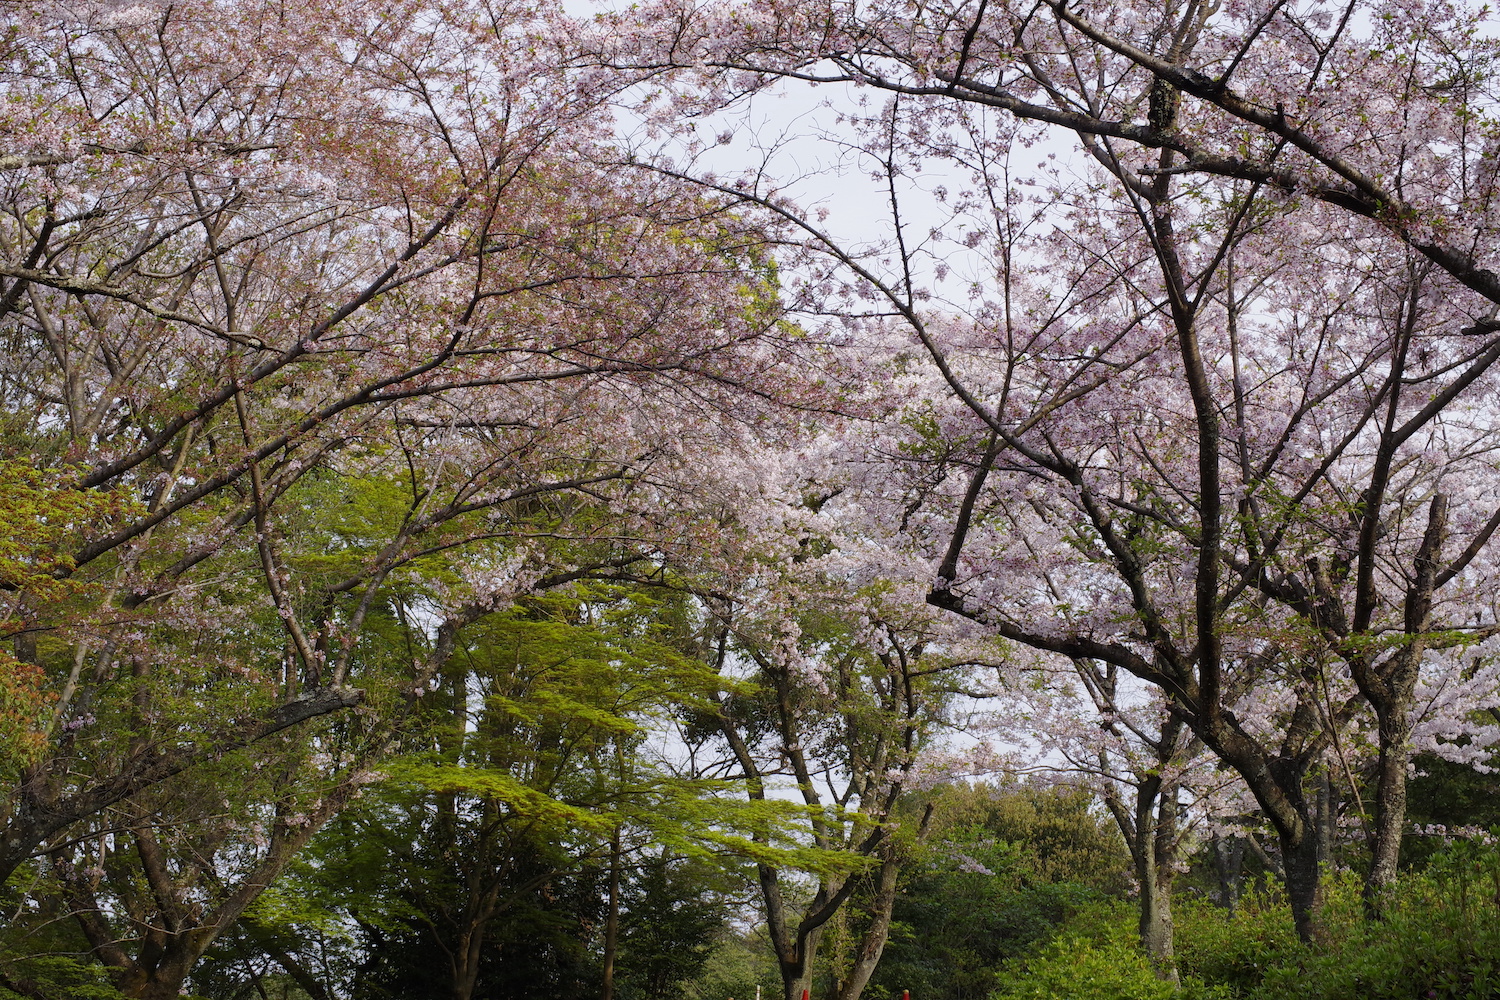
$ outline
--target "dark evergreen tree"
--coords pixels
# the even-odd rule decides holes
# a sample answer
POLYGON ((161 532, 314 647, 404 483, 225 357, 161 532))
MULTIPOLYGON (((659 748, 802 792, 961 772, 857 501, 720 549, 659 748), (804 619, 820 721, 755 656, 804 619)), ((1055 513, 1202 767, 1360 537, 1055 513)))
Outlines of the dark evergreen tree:
POLYGON ((622 1000, 655 1000, 679 993, 683 984, 702 974, 714 944, 726 926, 729 910, 719 885, 724 876, 706 864, 663 856, 645 858, 636 868, 625 890, 618 997, 622 1000))

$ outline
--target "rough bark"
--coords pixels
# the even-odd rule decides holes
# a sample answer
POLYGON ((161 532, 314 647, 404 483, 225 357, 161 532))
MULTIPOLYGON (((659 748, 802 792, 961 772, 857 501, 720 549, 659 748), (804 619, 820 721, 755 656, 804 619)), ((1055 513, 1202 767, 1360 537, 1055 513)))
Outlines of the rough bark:
MULTIPOLYGON (((1171 902, 1178 837, 1176 788, 1163 782, 1160 771, 1175 761, 1183 728, 1181 720, 1169 717, 1163 724, 1160 739, 1152 745, 1158 764, 1153 770, 1135 774, 1133 807, 1129 808, 1112 789, 1104 799, 1130 852, 1138 890, 1138 930, 1140 943, 1158 976, 1165 981, 1177 982, 1171 902)), ((1113 711, 1113 682, 1109 677, 1089 673, 1080 665, 1079 670, 1087 685, 1108 697, 1101 706, 1113 711)), ((1111 770, 1107 753, 1100 752, 1100 771, 1111 770)))
POLYGON ((1320 862, 1330 863, 1332 858, 1336 821, 1333 799, 1331 779, 1326 766, 1318 773, 1316 791, 1316 822, 1318 834, 1318 852, 1320 862))
POLYGON ((283 872, 297 853, 357 791, 358 785, 344 784, 327 795, 305 824, 280 836, 266 858, 251 876, 213 911, 196 920, 190 911, 173 915, 163 914, 163 926, 151 928, 136 958, 123 969, 119 981, 120 992, 139 1000, 174 1000, 182 994, 188 976, 196 964, 219 937, 239 920, 248 906, 283 872))
POLYGON ((1371 868, 1364 887, 1364 901, 1371 915, 1382 915, 1384 901, 1396 878, 1407 807, 1407 770, 1410 758, 1411 717, 1421 660, 1430 640, 1431 610, 1443 544, 1447 536, 1447 498, 1439 493, 1430 502, 1426 532, 1413 565, 1414 573, 1407 590, 1404 627, 1407 644, 1376 670, 1356 671, 1356 681, 1375 709, 1378 721, 1379 749, 1371 868))
POLYGON ((326 986, 301 962, 288 953, 274 931, 261 925, 251 918, 245 918, 240 925, 250 936, 258 948, 274 960, 298 985, 313 1000, 331 1000, 326 986))
POLYGON ((778 953, 777 960, 783 984, 783 1000, 802 1000, 805 992, 809 997, 811 993, 813 963, 823 930, 821 925, 799 938, 797 947, 785 952, 778 953))
POLYGON ((1379 744, 1374 822, 1372 832, 1371 867, 1364 886, 1364 899, 1368 913, 1378 918, 1383 914, 1385 900, 1396 878, 1407 809, 1407 772, 1411 756, 1410 744, 1411 726, 1409 720, 1412 697, 1409 691, 1406 697, 1394 699, 1386 711, 1377 711, 1379 726, 1379 744))
POLYGON ((1178 844, 1178 806, 1176 785, 1167 784, 1161 789, 1156 806, 1157 817, 1149 832, 1149 843, 1153 870, 1149 893, 1143 892, 1141 928, 1143 943, 1159 977, 1170 982, 1179 981, 1175 958, 1174 931, 1171 904, 1178 844))
POLYGON ((1175 794, 1175 790, 1165 790, 1158 774, 1146 774, 1136 786, 1134 809, 1130 811, 1113 793, 1105 800, 1128 846, 1138 887, 1138 932, 1141 945, 1158 976, 1166 981, 1177 982, 1171 903, 1177 830, 1175 804, 1168 805, 1168 794, 1175 794))
MULTIPOLYGON (((881 856, 882 860, 875 882, 875 891, 867 909, 870 919, 863 935, 848 976, 838 989, 838 1000, 858 1000, 878 965, 888 940, 900 874, 901 860, 895 844, 888 840, 882 847, 881 856)), ((917 840, 924 841, 929 833, 934 813, 934 807, 929 803, 925 809, 917 831, 917 840)))
POLYGON ((1139 931, 1142 945, 1158 977, 1175 983, 1178 979, 1175 958, 1171 904, 1170 878, 1162 878, 1163 873, 1155 858, 1148 855, 1149 861, 1136 864, 1136 874, 1140 884, 1139 919, 1139 931))
MULTIPOLYGON (((805 748, 823 735, 809 732, 799 701, 803 695, 791 671, 751 644, 741 651, 760 668, 774 707, 776 766, 786 765, 809 812, 810 845, 821 851, 838 851, 873 862, 878 885, 872 903, 859 907, 869 921, 853 975, 839 991, 843 1000, 855 1000, 872 973, 886 942, 900 864, 893 812, 903 790, 905 776, 915 763, 929 710, 913 661, 921 656, 922 639, 909 643, 892 628, 886 629, 889 646, 872 651, 877 673, 864 696, 874 695, 872 707, 882 721, 873 728, 846 689, 858 686, 852 659, 834 664, 837 713, 846 733, 870 737, 850 768, 847 785, 824 801, 819 790, 825 777, 818 760, 805 748), (829 803, 857 817, 855 822, 830 817, 829 803)), ((863 880, 845 876, 823 876, 811 900, 796 914, 782 892, 782 870, 762 861, 757 870, 768 934, 782 980, 784 1000, 798 1000, 811 989, 814 961, 825 927, 848 904, 863 880)), ((753 802, 766 800, 766 769, 731 710, 731 706, 719 698, 718 728, 745 778, 747 795, 753 802)), ((719 640, 719 663, 724 663, 729 635, 727 627, 719 640)), ((752 831, 755 841, 769 843, 769 830, 752 831)), ((924 837, 932 814, 925 812, 917 837, 924 837)))
POLYGON ((1320 913, 1323 897, 1317 838, 1305 829, 1300 839, 1282 833, 1280 840, 1285 876, 1285 884, 1297 934, 1304 944, 1317 943, 1321 937, 1320 913))
POLYGON ((888 850, 877 875, 874 897, 870 904, 871 920, 856 952, 848 975, 838 987, 838 1000, 858 1000, 877 966, 887 942, 895 899, 900 865, 893 853, 888 850))

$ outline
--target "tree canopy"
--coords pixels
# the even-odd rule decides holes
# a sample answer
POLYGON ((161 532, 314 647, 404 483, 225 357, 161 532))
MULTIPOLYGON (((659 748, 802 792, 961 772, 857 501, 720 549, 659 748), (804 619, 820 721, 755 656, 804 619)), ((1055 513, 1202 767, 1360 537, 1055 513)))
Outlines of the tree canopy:
POLYGON ((1166 991, 1236 983, 1174 933, 1216 934, 1193 892, 1250 921, 1246 878, 1280 884, 1296 947, 1325 950, 1414 912, 1413 893, 1473 917, 1469 885, 1495 873, 1485 847, 1500 726, 1496 533, 1500 526, 1500 151, 1495 30, 1488 7, 1446 0, 1320 2, 668 0, 596 10, 508 0, 395 0, 298 8, 270 0, 73 1, 7 6, 0 30, 0 465, 0 991, 24 997, 481 996, 639 996, 761 987, 857 1000, 868 989, 980 996, 1009 974, 1045 980, 1083 922, 1132 896, 1139 946, 1100 938, 1098 959, 1166 991), (864 184, 857 220, 835 197, 864 184))

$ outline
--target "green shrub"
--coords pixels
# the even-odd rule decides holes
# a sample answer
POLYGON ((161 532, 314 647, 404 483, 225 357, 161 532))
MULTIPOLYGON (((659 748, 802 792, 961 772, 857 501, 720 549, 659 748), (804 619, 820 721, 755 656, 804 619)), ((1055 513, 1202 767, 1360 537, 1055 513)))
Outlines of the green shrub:
POLYGON ((1278 892, 1243 897, 1235 917, 1205 901, 1180 898, 1174 901, 1175 946, 1180 971, 1204 981, 1230 988, 1237 996, 1247 996, 1262 983, 1268 972, 1300 959, 1303 949, 1298 940, 1285 897, 1278 892))
POLYGON ((1082 908, 1055 937, 1021 957, 1000 965, 993 1000, 1308 1000, 1500 1000, 1500 851, 1465 841, 1437 855, 1425 873, 1405 875, 1389 897, 1382 921, 1368 919, 1360 895, 1360 880, 1350 872, 1327 876, 1319 942, 1310 948, 1297 941, 1286 902, 1278 892, 1244 899, 1235 917, 1203 901, 1181 898, 1174 902, 1175 944, 1183 984, 1179 992, 1156 978, 1136 939, 1136 912, 1129 904, 1094 904, 1082 908))
POLYGON ((1202 902, 1177 905, 1176 938, 1180 969, 1186 974, 1227 989, 1246 1000, 1486 1000, 1500 996, 1500 859, 1493 850, 1465 843, 1438 855, 1426 873, 1405 875, 1387 901, 1383 921, 1366 917, 1357 876, 1347 872, 1327 876, 1319 943, 1306 948, 1296 940, 1285 901, 1277 894, 1246 900, 1235 918, 1202 902))
POLYGON ((1002 986, 991 995, 991 1000, 1228 1000, 1233 995, 1225 988, 1207 986, 1195 978, 1185 978, 1180 987, 1159 979, 1141 950, 1136 937, 1134 909, 1127 904, 1109 903, 1087 907, 1070 920, 1064 931, 1027 956, 1003 964, 999 976, 1002 986))

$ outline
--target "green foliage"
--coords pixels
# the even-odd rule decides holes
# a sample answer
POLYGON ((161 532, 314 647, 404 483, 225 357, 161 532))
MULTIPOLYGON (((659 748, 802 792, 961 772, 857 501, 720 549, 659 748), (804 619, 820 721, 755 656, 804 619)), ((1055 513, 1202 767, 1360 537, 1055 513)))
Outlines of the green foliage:
POLYGON ((955 820, 980 825, 999 839, 1022 845, 1037 879, 1055 883, 1073 883, 1109 895, 1123 894, 1129 886, 1130 858, 1113 822, 1095 813, 1095 798, 1086 790, 1072 787, 1015 782, 992 789, 981 786, 950 790, 955 820))
POLYGON ((702 968, 694 979, 683 985, 680 996, 685 1000, 755 1000, 758 987, 763 998, 777 998, 781 993, 781 976, 771 956, 772 950, 769 943, 756 933, 748 934, 726 927, 713 941, 702 968))
MULTIPOLYGON (((421 696, 420 721, 363 799, 334 819, 284 881, 264 894, 252 914, 260 930, 294 942, 298 937, 330 943, 345 928, 360 959, 342 964, 346 995, 375 998, 416 995, 446 986, 459 972, 466 941, 480 942, 467 968, 478 975, 478 996, 588 996, 597 994, 612 834, 619 829, 658 848, 627 853, 618 976, 622 998, 638 979, 655 986, 635 996, 655 995, 698 973, 722 917, 707 861, 735 832, 743 810, 726 820, 715 783, 679 778, 653 760, 645 740, 655 725, 684 707, 699 711, 718 676, 678 649, 683 610, 675 595, 592 583, 529 599, 470 627, 434 687, 421 696)), ((320 957, 301 955, 310 968, 320 957)))
POLYGON ((97 588, 92 582, 73 578, 72 547, 138 508, 113 494, 72 488, 69 484, 74 468, 37 469, 27 460, 0 458, 0 613, 0 640, 17 642, 18 656, 0 649, 0 779, 8 779, 37 760, 46 746, 51 710, 56 698, 45 670, 32 663, 38 638, 55 627, 59 610, 97 588))
POLYGON ((643 860, 623 888, 624 910, 621 916, 620 951, 617 967, 617 993, 621 1000, 653 1000, 679 994, 684 984, 701 976, 714 949, 714 941, 725 928, 727 912, 722 896, 713 888, 723 877, 706 863, 660 856, 643 860))
POLYGON ((1208 986, 1188 976, 1180 986, 1159 980, 1135 939, 1132 907, 1118 903, 1098 903, 1080 910, 1068 923, 1067 928, 1031 954, 1008 962, 999 972, 1000 988, 991 994, 991 1000, 1227 1000, 1234 995, 1224 986, 1208 986))
POLYGON ((950 1000, 981 1000, 999 985, 999 966, 1043 946, 1077 911, 1124 889, 1128 861, 1117 833, 1090 810, 1090 796, 1076 789, 1015 784, 997 788, 979 785, 939 789, 936 806, 945 828, 938 833, 897 902, 890 940, 870 987, 874 995, 897 995, 908 988, 914 997, 941 997, 950 1000))
POLYGON ((1288 1000, 1311 996, 1341 1000, 1421 997, 1430 1000, 1476 1000, 1500 993, 1500 875, 1494 850, 1459 843, 1437 858, 1429 872, 1405 876, 1388 902, 1383 921, 1371 921, 1364 912, 1357 879, 1347 872, 1328 877, 1323 919, 1324 937, 1315 948, 1297 945, 1283 906, 1270 899, 1244 908, 1234 920, 1206 907, 1185 908, 1178 922, 1181 966, 1207 980, 1226 983, 1254 1000, 1288 1000))
POLYGON ((471 888, 487 879, 501 882, 504 904, 482 922, 484 937, 478 961, 476 997, 503 997, 509 1000, 552 1000, 593 998, 598 996, 600 971, 596 946, 607 908, 607 880, 598 860, 563 855, 554 844, 539 841, 507 843, 503 858, 492 850, 489 866, 439 856, 435 850, 419 850, 413 864, 402 865, 402 878, 413 879, 430 873, 431 881, 388 887, 391 894, 405 898, 405 919, 396 920, 388 912, 378 927, 373 912, 359 912, 363 957, 349 992, 360 1000, 403 1000, 410 997, 450 995, 453 967, 449 964, 463 932, 473 933, 480 924, 468 903, 471 888))
POLYGON ((1270 971, 1303 955, 1284 895, 1278 891, 1246 895, 1241 899, 1235 917, 1230 917, 1225 910, 1187 897, 1179 897, 1174 906, 1175 942, 1179 968, 1206 981, 1225 985, 1243 994, 1259 985, 1270 971))
POLYGON ((0 650, 0 776, 7 778, 33 762, 40 754, 45 745, 45 716, 55 697, 53 693, 46 690, 46 675, 42 669, 32 664, 20 662, 4 650, 0 650))
MULTIPOLYGON (((1500 995, 1500 852, 1474 842, 1457 842, 1435 858, 1427 872, 1405 876, 1388 904, 1384 920, 1370 920, 1362 904, 1359 879, 1347 871, 1327 876, 1322 939, 1312 948, 1299 944, 1284 900, 1276 893, 1245 897, 1235 917, 1200 900, 1179 899, 1174 909, 1178 965, 1184 979, 1180 996, 1250 1000, 1410 1000, 1482 1000, 1500 995)), ((1175 995, 1170 986, 1156 980, 1136 941, 1136 912, 1126 903, 1098 902, 1078 906, 1055 936, 1001 966, 993 999, 1162 1000, 1175 995)))
MULTIPOLYGON (((107 493, 74 489, 67 484, 75 469, 40 470, 23 460, 0 458, 0 584, 9 594, 24 594, 37 601, 54 602, 74 595, 87 588, 84 582, 67 579, 74 565, 70 552, 80 538, 88 537, 126 513, 138 512, 138 507, 107 493)), ((15 604, 8 598, 4 612, 0 612, 0 634, 9 635, 26 624, 14 617, 15 604)))
MULTIPOLYGON (((1423 755, 1413 760, 1419 774, 1408 783, 1407 828, 1437 826, 1447 828, 1470 826, 1485 828, 1500 827, 1500 773, 1482 773, 1470 766, 1445 760, 1434 755, 1423 755)), ((1413 835, 1409 833, 1402 842, 1402 863, 1410 867, 1421 868, 1443 849, 1444 841, 1441 837, 1413 835)), ((1491 761, 1491 766, 1500 765, 1498 758, 1491 761)))
POLYGON ((1434 860, 1432 872, 1405 878, 1388 904, 1383 922, 1365 920, 1355 879, 1347 877, 1331 879, 1326 910, 1327 936, 1321 947, 1270 969, 1256 995, 1267 1000, 1315 995, 1334 999, 1426 997, 1430 1000, 1476 1000, 1500 994, 1500 900, 1490 878, 1495 860, 1494 851, 1473 851, 1472 845, 1460 844, 1434 860))
POLYGON ((60 956, 48 956, 5 963, 4 976, 0 980, 0 1000, 125 1000, 125 996, 112 985, 103 967, 60 956))
POLYGON ((1002 982, 1010 977, 1009 983, 990 995, 994 1000, 1169 1000, 1177 994, 1174 987, 1157 979, 1143 956, 1127 942, 1116 941, 1095 943, 1066 935, 1052 940, 1036 955, 1006 969, 1001 975, 1002 982))

